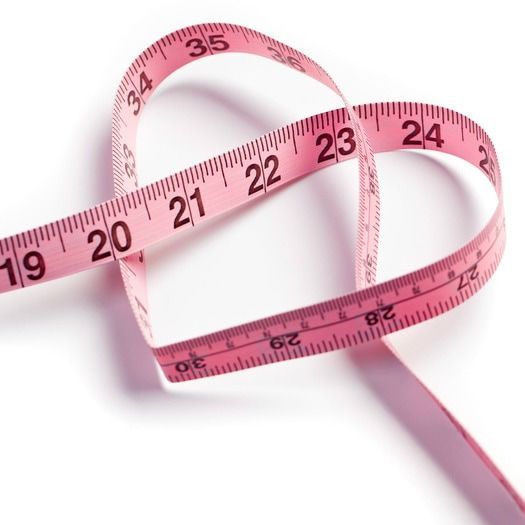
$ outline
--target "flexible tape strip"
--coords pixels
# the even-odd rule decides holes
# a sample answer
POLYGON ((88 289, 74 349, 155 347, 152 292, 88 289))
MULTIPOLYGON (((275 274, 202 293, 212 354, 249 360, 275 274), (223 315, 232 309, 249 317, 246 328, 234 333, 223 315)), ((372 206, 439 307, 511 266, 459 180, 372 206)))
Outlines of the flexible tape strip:
MULTIPOLYGON (((128 297, 142 332, 169 381, 194 379, 352 346, 382 338, 382 344, 395 353, 385 335, 437 316, 465 301, 485 283, 497 267, 503 251, 505 230, 499 165, 492 142, 480 126, 455 111, 423 103, 391 102, 351 106, 326 72, 310 58, 288 46, 248 28, 229 24, 201 24, 176 31, 158 40, 137 57, 124 76, 117 92, 113 113, 113 163, 115 198, 73 216, 0 240, 0 293, 67 275, 118 259, 128 297), (357 291, 335 299, 160 348, 154 345, 148 314, 144 248, 174 234, 259 197, 320 168, 358 157, 360 189, 356 274, 357 291), (225 52, 253 53, 277 61, 321 82, 341 96, 346 106, 282 127, 240 147, 144 187, 138 187, 135 162, 135 144, 138 119, 149 97, 164 78, 184 65, 202 57, 225 52), (373 153, 407 148, 430 149, 455 155, 477 166, 495 188, 499 204, 485 227, 465 247, 431 265, 381 284, 375 284, 379 226, 379 189, 373 153)), ((524 501, 468 433, 431 392, 427 391, 524 512, 524 501)))

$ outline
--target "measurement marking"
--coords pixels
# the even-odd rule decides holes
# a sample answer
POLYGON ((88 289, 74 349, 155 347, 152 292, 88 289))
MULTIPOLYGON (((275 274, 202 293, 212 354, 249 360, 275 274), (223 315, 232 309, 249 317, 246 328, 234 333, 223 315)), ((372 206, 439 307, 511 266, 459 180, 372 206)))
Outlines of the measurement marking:
POLYGON ((20 281, 22 288, 26 287, 25 286, 20 267, 18 257, 15 246, 14 241, 14 237, 11 237, 10 242, 11 240, 11 245, 18 273, 20 281))
POLYGON ((193 214, 192 213, 191 207, 186 188, 186 184, 184 181, 184 177, 181 177, 182 185, 184 193, 187 206, 189 213, 192 226, 194 226, 193 214))
POLYGON ((60 227, 60 223, 59 221, 55 223, 57 228, 58 234, 63 252, 65 253, 66 251, 63 239, 62 234, 60 227))
POLYGON ((226 179, 222 162, 222 155, 218 157, 219 159, 219 164, 221 171, 222 176, 225 187, 229 186, 228 185, 226 179))
POLYGON ((206 38, 202 30, 202 28, 199 24, 198 29, 202 37, 203 41, 203 42, 211 55, 214 55, 214 53, 206 38))
POLYGON ((117 259, 115 253, 113 245, 113 241, 110 234, 103 208, 101 208, 101 212, 103 220, 106 230, 107 234, 107 238, 108 238, 113 258, 115 260, 117 259))
POLYGON ((424 125, 423 104, 420 104, 421 119, 421 123, 422 141, 423 149, 426 149, 425 128, 424 125))
POLYGON ((256 149, 258 155, 259 161, 261 168, 262 177, 263 181, 264 193, 268 192, 267 191, 266 184, 266 177, 264 169, 264 167, 260 151, 258 140, 256 139, 255 141, 256 149))
MULTIPOLYGON (((380 309, 375 307, 343 320, 339 320, 305 328, 300 328, 295 331, 300 334, 325 329, 329 327, 344 324, 362 317, 368 313, 380 309)), ((417 297, 430 294, 438 289, 446 287, 452 282, 457 280, 460 276, 454 276, 442 284, 430 289, 394 302, 390 302, 388 306, 395 306, 411 300, 417 297)), ((204 358, 222 354, 258 344, 271 339, 267 337, 263 337, 248 343, 237 345, 233 348, 227 348, 211 353, 202 355, 204 358)), ((497 239, 497 235, 488 248, 483 254, 480 260, 490 253, 497 239)), ((177 351, 176 346, 193 340, 189 340, 167 346, 172 348, 173 351, 177 351)), ((246 325, 241 325, 222 331, 227 335, 229 330, 241 329, 246 325)), ((310 306, 313 307, 323 307, 326 303, 330 303, 331 301, 310 306)), ((303 309, 292 311, 289 314, 297 313, 303 309)), ((170 366, 170 363, 164 363, 163 366, 170 366)), ((438 315, 437 310, 432 317, 438 315)), ((217 335, 215 333, 209 335, 217 335)), ((272 318, 266 318, 265 320, 272 318)))

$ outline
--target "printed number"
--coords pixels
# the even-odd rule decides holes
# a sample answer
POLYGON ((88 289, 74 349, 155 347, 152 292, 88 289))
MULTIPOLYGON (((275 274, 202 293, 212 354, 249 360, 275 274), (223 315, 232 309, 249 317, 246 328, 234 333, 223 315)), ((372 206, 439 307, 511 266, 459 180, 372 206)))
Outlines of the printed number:
MULTIPOLYGON (((133 107, 133 114, 136 115, 139 113, 141 106, 141 99, 134 90, 130 90, 127 98, 128 106, 133 107)), ((144 95, 146 91, 152 89, 152 79, 148 78, 145 72, 141 72, 139 79, 139 86, 140 96, 144 95)))
MULTIPOLYGON (((208 52, 208 48, 204 40, 200 38, 192 38, 186 42, 186 48, 191 48, 194 50, 188 54, 193 57, 198 57, 203 55, 208 52)), ((217 34, 208 36, 208 44, 211 50, 218 51, 225 51, 230 47, 227 41, 224 40, 224 35, 220 34, 217 34)))
MULTIPOLYGON (((423 141, 415 138, 421 133, 421 125, 419 122, 412 120, 406 120, 402 125, 402 129, 407 129, 412 126, 413 130, 403 139, 403 145, 422 145, 423 141)), ((428 142, 435 142, 437 147, 441 148, 444 142, 444 141, 441 137, 441 129, 440 124, 434 123, 425 135, 425 140, 428 142)))
MULTIPOLYGON (((184 197, 180 196, 176 196, 171 199, 169 207, 170 210, 174 210, 178 205, 178 210, 176 214, 174 221, 174 229, 182 226, 190 222, 191 218, 191 211, 189 216, 184 217, 187 206, 187 203, 184 197)), ((198 206, 199 216, 201 217, 205 216, 205 212, 202 200, 200 189, 196 188, 194 192, 190 197, 190 200, 196 200, 198 206)))
POLYGON ((299 333, 292 333, 281 336, 274 337, 270 339, 270 345, 272 349, 280 349, 286 346, 286 345, 295 346, 300 344, 299 333))
POLYGON ((395 317, 395 313, 393 310, 394 306, 388 306, 369 312, 364 316, 368 326, 376 325, 381 319, 386 320, 390 320, 395 317))
POLYGON ((248 195, 254 194, 258 192, 264 188, 264 186, 262 183, 258 184, 259 180, 261 176, 261 167, 257 164, 252 164, 247 167, 246 172, 246 177, 249 178, 253 175, 255 175, 249 186, 248 195))
MULTIPOLYGON (((45 275, 46 267, 43 255, 36 251, 31 251, 24 256, 22 262, 24 268, 29 272, 35 272, 33 273, 27 273, 26 277, 30 280, 36 281, 41 279, 45 275)), ((7 258, 4 263, 5 264, 0 265, 0 269, 6 269, 11 287, 17 284, 16 274, 14 270, 13 263, 11 258, 7 258)))
POLYGON ((368 166, 369 184, 369 189, 370 193, 376 195, 377 193, 378 186, 377 181, 377 175, 374 169, 370 166, 368 166))
POLYGON ((210 35, 209 40, 210 47, 215 51, 224 51, 228 49, 229 49, 229 45, 224 39, 224 35, 220 34, 218 35, 210 35))
POLYGON ((8 276, 11 287, 17 284, 16 278, 13 267, 12 260, 8 257, 5 262, 0 267, 0 269, 6 269, 8 273, 8 276))
POLYGON ((186 361, 182 361, 175 364, 175 368, 177 372, 183 373, 188 371, 192 368, 199 369, 205 368, 206 364, 204 358, 197 357, 199 358, 195 358, 190 362, 186 361))
POLYGON ((374 268, 374 259, 373 255, 369 254, 367 254, 365 262, 367 268, 365 274, 365 278, 368 284, 372 284, 372 277, 373 273, 372 272, 374 268))
MULTIPOLYGON (((263 174, 263 170, 259 164, 250 164, 246 170, 246 178, 251 178, 253 174, 253 179, 250 183, 248 195, 254 194, 264 189, 264 183, 259 183, 260 179, 263 174)), ((276 174, 279 165, 279 161, 278 157, 274 155, 270 155, 264 160, 264 169, 270 169, 270 172, 266 181, 266 188, 281 180, 281 176, 276 174)))
POLYGON ((459 291, 466 287, 470 282, 475 280, 479 277, 479 273, 477 269, 477 264, 476 264, 473 266, 468 270, 464 273, 460 275, 460 277, 458 285, 458 291, 459 291))
POLYGON ((292 56, 283 56, 280 51, 272 47, 267 47, 268 50, 272 52, 271 58, 283 64, 289 65, 299 71, 305 72, 305 69, 301 63, 298 59, 292 56))
POLYGON ((189 55, 193 57, 198 57, 204 55, 208 50, 206 46, 204 44, 202 39, 198 38, 192 38, 186 42, 186 48, 191 47, 194 51, 190 52, 189 55))
POLYGON ((141 105, 140 98, 139 98, 134 90, 131 90, 128 94, 127 100, 128 102, 128 106, 134 106, 133 109, 133 114, 136 115, 139 113, 141 105))
POLYGON ((261 176, 261 171, 262 173, 261 167, 257 164, 252 164, 247 167, 246 172, 246 177, 249 178, 253 175, 255 175, 249 186, 248 195, 254 194, 258 192, 264 188, 264 186, 262 183, 258 184, 261 176))
POLYGON ((441 129, 440 124, 434 123, 428 131, 425 137, 426 142, 435 142, 436 146, 436 147, 441 148, 444 142, 444 141, 441 137, 441 129))
POLYGON ((134 155, 130 148, 124 143, 123 149, 126 160, 125 165, 125 169, 126 173, 130 179, 136 180, 136 173, 135 169, 136 167, 136 163, 134 155))
MULTIPOLYGON (((356 143, 354 139, 354 131, 350 128, 346 127, 340 129, 337 134, 338 143, 342 141, 342 145, 337 147, 337 152, 341 155, 348 155, 354 152, 356 147, 356 143)), ((328 133, 323 133, 316 138, 316 145, 319 146, 323 145, 322 149, 318 157, 318 163, 333 159, 336 157, 335 152, 330 152, 334 144, 334 138, 332 134, 328 133)))
POLYGON ((32 274, 27 274, 28 279, 36 281, 41 279, 44 276, 46 267, 43 257, 39 252, 33 251, 26 254, 23 259, 23 265, 26 270, 37 272, 32 274))
POLYGON ((140 74, 139 82, 139 86, 140 94, 144 95, 146 91, 151 90, 152 90, 152 80, 148 77, 144 71, 140 74))
POLYGON ((493 183, 495 182, 495 175, 494 170, 495 172, 494 160, 490 157, 488 151, 483 145, 479 145, 479 152, 483 154, 483 158, 479 161, 479 166, 488 176, 493 183))
MULTIPOLYGON (((122 252, 127 251, 131 247, 132 241, 130 230, 126 223, 122 221, 117 221, 112 226, 110 231, 112 244, 117 251, 122 252)), ((111 250, 103 251, 107 241, 107 234, 102 230, 94 230, 89 233, 87 240, 89 244, 93 243, 98 237, 98 244, 95 249, 92 256, 92 261, 94 262, 111 256, 111 250)))

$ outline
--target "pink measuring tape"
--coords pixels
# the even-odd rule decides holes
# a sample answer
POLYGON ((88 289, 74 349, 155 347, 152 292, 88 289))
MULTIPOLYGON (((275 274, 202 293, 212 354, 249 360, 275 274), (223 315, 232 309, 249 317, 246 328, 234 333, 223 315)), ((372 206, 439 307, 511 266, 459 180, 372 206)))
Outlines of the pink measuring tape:
MULTIPOLYGON (((11 291, 118 260, 128 297, 141 331, 168 380, 172 382, 200 378, 358 345, 378 338, 394 352, 384 336, 442 314, 463 302, 482 287, 496 269, 504 249, 505 229, 499 166, 493 144, 481 126, 453 110, 427 104, 408 102, 388 102, 351 106, 327 73, 313 60, 290 47, 251 29, 231 24, 200 24, 171 33, 151 45, 134 60, 120 83, 114 104, 112 142, 115 198, 80 213, 0 240, 0 292, 11 291), (316 170, 354 157, 358 158, 360 193, 355 292, 330 300, 203 336, 161 347, 155 345, 149 322, 144 248, 267 193, 316 170), (344 107, 297 121, 223 154, 149 185, 138 187, 136 167, 136 135, 139 116, 154 90, 170 73, 201 57, 228 52, 250 53, 269 58, 321 82, 341 96, 344 107), (453 154, 473 164, 491 182, 499 202, 487 225, 467 244, 450 255, 424 268, 379 284, 375 284, 379 226, 379 189, 373 153, 403 149, 428 149, 453 154)), ((498 479, 525 515, 525 502, 456 419, 431 395, 460 433, 498 479)))

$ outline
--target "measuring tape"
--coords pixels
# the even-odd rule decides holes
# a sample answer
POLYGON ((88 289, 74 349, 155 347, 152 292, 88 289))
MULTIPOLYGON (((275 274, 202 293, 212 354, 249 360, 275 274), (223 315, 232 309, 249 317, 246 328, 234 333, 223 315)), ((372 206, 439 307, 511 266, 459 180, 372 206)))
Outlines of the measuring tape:
MULTIPOLYGON (((498 266, 504 246, 505 230, 499 163, 492 142, 481 126, 456 111, 428 104, 408 102, 388 102, 351 106, 325 70, 306 55, 265 35, 242 26, 221 23, 195 25, 167 35, 144 50, 132 63, 118 87, 112 118, 112 151, 115 198, 58 221, 0 240, 0 294, 119 260, 124 286, 140 329, 168 380, 174 382, 210 376, 354 346, 377 339, 394 351, 384 336, 439 315, 462 303, 482 287, 498 266), (355 292, 327 301, 166 346, 155 346, 149 319, 144 248, 245 203, 261 197, 316 170, 354 157, 358 159, 360 189, 355 292), (136 136, 138 120, 153 91, 170 73, 199 58, 230 52, 250 53, 266 57, 320 81, 341 96, 345 106, 292 123, 230 151, 148 185, 138 187, 136 163, 136 136), (375 285, 379 227, 379 187, 373 153, 401 149, 425 149, 453 154, 473 164, 490 181, 499 200, 489 223, 467 244, 447 257, 416 271, 375 285)), ((525 502, 451 413, 429 392, 443 411, 525 513, 525 502)))

